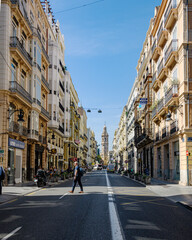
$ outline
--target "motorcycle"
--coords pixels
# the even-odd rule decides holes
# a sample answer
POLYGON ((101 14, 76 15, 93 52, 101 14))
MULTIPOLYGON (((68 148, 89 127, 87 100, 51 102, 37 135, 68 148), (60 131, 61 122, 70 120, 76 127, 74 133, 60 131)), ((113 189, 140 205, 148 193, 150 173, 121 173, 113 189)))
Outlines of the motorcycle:
POLYGON ((46 179, 45 172, 42 170, 38 170, 36 175, 34 177, 34 183, 39 187, 45 186, 46 184, 46 179))

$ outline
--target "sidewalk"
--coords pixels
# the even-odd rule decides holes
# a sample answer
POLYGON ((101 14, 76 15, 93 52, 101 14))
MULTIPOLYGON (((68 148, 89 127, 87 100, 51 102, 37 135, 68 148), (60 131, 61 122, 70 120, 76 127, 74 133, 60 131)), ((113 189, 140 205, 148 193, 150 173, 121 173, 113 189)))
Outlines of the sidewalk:
POLYGON ((141 184, 146 186, 146 188, 153 192, 162 197, 165 197, 174 202, 177 203, 181 204, 186 207, 192 210, 192 186, 183 186, 178 184, 166 182, 167 181, 162 181, 155 179, 152 178, 151 180, 151 184, 150 185, 146 185, 142 182, 132 179, 131 180, 135 181, 141 184))
POLYGON ((161 181, 156 179, 152 179, 151 181, 151 185, 146 185, 147 188, 157 194, 163 197, 165 197, 169 199, 174 202, 179 203, 192 210, 192 186, 184 186, 177 184, 173 183, 169 183, 165 181, 161 181))
MULTIPOLYGON (((42 189, 41 186, 39 189, 31 180, 31 182, 16 184, 12 186, 3 186, 2 191, 2 195, 0 195, 0 204, 11 201, 17 198, 28 194, 33 192, 38 191, 42 189)), ((62 180, 57 181, 59 182, 48 182, 46 186, 42 187, 45 188, 52 187, 62 182, 65 182, 62 180)))

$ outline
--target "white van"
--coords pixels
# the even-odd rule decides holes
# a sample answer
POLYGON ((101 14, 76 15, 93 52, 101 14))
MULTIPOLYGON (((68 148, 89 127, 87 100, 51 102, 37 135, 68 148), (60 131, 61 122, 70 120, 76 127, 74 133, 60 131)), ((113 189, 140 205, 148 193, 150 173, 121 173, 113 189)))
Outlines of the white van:
POLYGON ((113 164, 108 164, 107 168, 107 172, 113 172, 114 174, 115 170, 115 165, 113 164))

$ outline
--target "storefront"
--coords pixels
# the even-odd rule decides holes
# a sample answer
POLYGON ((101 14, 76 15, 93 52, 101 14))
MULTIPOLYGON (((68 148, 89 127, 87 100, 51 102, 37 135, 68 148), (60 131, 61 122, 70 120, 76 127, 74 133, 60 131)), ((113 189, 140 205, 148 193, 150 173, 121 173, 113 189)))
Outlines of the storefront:
POLYGON ((23 151, 25 147, 25 143, 11 138, 9 138, 8 141, 8 179, 8 184, 11 184, 18 183, 22 182, 22 167, 23 155, 23 151))

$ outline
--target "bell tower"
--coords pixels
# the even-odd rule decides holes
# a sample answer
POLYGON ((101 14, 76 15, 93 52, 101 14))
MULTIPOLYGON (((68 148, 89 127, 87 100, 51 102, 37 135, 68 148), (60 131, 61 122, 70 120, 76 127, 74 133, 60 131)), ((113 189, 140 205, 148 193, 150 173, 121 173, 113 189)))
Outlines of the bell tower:
POLYGON ((101 138, 102 136, 101 145, 101 157, 104 162, 104 165, 107 165, 108 163, 108 150, 109 152, 108 148, 109 144, 108 142, 108 138, 109 136, 107 132, 107 128, 105 124, 104 126, 103 131, 101 138))

